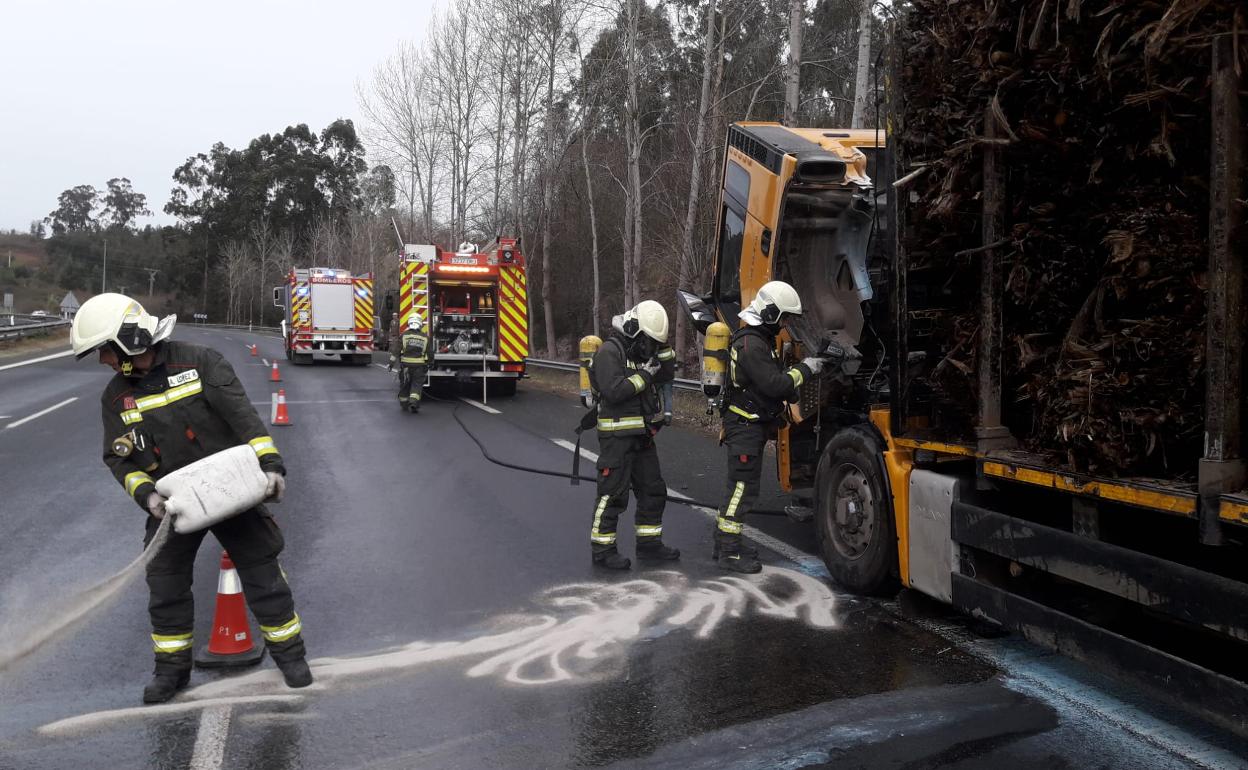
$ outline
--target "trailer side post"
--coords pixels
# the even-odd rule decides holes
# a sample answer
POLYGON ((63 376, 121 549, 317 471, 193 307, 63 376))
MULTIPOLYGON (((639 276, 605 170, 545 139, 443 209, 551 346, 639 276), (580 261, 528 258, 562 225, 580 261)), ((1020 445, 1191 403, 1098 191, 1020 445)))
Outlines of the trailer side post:
POLYGON ((1229 34, 1214 39, 1212 60, 1209 255, 1206 336, 1206 387, 1204 453, 1199 466, 1199 534, 1202 545, 1222 545, 1222 532, 1219 518, 1220 494, 1241 490, 1246 479, 1242 445, 1243 261, 1243 239, 1247 234, 1243 189, 1244 132, 1233 41, 1229 34))
POLYGON ((977 448, 981 452, 1014 446, 1016 442, 1002 422, 1002 385, 1001 363, 1003 316, 1002 309, 1003 281, 1001 255, 1004 247, 1000 242, 1005 232, 1005 188, 1002 151, 994 141, 998 133, 998 121, 990 104, 985 110, 984 126, 985 138, 989 140, 983 147, 982 240, 980 283, 980 317, 977 371, 978 383, 977 448))

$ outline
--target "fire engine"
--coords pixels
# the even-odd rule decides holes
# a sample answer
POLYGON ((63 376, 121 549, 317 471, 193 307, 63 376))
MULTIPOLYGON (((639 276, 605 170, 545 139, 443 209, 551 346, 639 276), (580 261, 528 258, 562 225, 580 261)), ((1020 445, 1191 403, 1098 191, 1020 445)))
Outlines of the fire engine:
POLYGON ((399 328, 406 329, 414 316, 431 339, 433 359, 429 372, 430 382, 453 380, 481 384, 483 379, 497 395, 514 395, 518 380, 524 376, 528 352, 528 306, 525 262, 515 239, 502 238, 480 251, 468 242, 452 253, 433 245, 406 245, 400 259, 399 328))
POLYGON ((362 365, 370 364, 374 347, 372 329, 374 324, 373 277, 371 273, 353 274, 349 271, 332 268, 293 268, 288 275, 285 284, 274 288, 274 305, 286 309, 282 326, 286 358, 296 364, 306 364, 316 360, 336 360, 362 365))

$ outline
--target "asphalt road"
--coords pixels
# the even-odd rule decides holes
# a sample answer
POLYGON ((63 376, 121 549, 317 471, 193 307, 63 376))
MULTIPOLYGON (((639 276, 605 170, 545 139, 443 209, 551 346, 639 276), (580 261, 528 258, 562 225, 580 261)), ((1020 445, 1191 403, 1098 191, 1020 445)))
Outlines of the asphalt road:
MULTIPOLYGON (((289 366, 280 367, 294 425, 272 429, 289 469, 287 499, 273 508, 288 540, 282 562, 293 587, 318 683, 304 691, 287 690, 268 659, 257 669, 231 674, 195 672, 191 688, 170 705, 141 708, 138 697, 150 671, 145 587, 136 579, 116 599, 0 673, 0 768, 533 768, 599 766, 699 768, 1176 768, 1248 766, 1242 744, 1098 674, 1009 638, 979 638, 957 619, 910 610, 910 602, 862 600, 839 593, 822 576, 810 525, 759 517, 766 571, 757 577, 726 576, 709 561, 711 523, 705 511, 671 503, 665 519, 665 539, 685 552, 679 563, 607 575, 590 565, 588 533, 593 487, 491 465, 456 421, 455 414, 501 460, 552 470, 570 470, 572 429, 581 411, 572 399, 523 385, 515 398, 489 401, 490 411, 448 395, 413 416, 397 410, 392 376, 381 367, 289 366)), ((111 372, 63 357, 0 371, 0 650, 55 621, 68 598, 124 567, 139 553, 143 518, 102 466, 98 397, 111 372)), ((712 439, 673 427, 659 436, 665 472, 673 490, 697 499, 718 499, 720 457, 712 439)), ((178 337, 219 347, 232 362, 264 418, 273 389, 265 362, 281 356, 277 338, 183 327, 178 337)), ((196 562, 197 639, 208 639, 219 549, 210 537, 196 562)), ((631 525, 622 527, 622 551, 632 553, 631 525)), ((779 507, 773 478, 763 504, 779 507)))

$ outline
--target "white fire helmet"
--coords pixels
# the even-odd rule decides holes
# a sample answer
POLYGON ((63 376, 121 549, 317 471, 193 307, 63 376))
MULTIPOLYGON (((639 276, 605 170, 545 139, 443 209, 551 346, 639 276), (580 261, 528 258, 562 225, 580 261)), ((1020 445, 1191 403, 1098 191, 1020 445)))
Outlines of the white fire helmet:
POLYGON ((613 327, 630 339, 635 338, 639 333, 643 333, 658 343, 666 343, 668 338, 669 326, 667 313, 661 304, 653 300, 643 300, 634 307, 619 315, 614 316, 612 321, 613 327))
POLYGON ((754 314, 766 325, 777 325, 784 314, 799 316, 803 313, 801 300, 796 290, 788 283, 781 281, 772 281, 762 285, 745 312, 754 314))
POLYGON ((71 345, 76 358, 81 359, 109 343, 113 343, 123 355, 130 356, 140 355, 152 345, 169 337, 173 330, 177 316, 170 315, 159 321, 147 313, 140 303, 124 295, 115 293, 104 293, 88 299, 81 307, 75 316, 71 329, 71 345))
POLYGON ((408 329, 412 331, 420 331, 422 327, 421 319, 414 312, 409 319, 408 324, 408 329))

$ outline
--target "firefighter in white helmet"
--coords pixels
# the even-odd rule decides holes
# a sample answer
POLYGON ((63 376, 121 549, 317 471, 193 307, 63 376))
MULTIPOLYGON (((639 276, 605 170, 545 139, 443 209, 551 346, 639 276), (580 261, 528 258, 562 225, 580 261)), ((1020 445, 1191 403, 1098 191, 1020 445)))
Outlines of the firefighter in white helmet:
POLYGON ((400 366, 399 375, 400 387, 398 398, 401 408, 417 413, 420 408, 425 380, 426 380, 430 348, 428 335, 424 333, 421 320, 414 311, 409 318, 408 329, 404 331, 400 340, 398 353, 400 366))
MULTIPOLYGON (((171 315, 157 322, 135 299, 108 292, 86 300, 75 317, 71 329, 71 346, 78 360, 97 353, 99 362, 116 372, 102 396, 104 461, 127 493, 147 514, 145 543, 150 541, 166 512, 163 497, 155 491, 156 479, 216 452, 242 444, 252 447, 268 480, 269 499, 280 502, 285 486, 283 461, 229 363, 214 349, 169 339, 176 319, 171 315)), ((263 504, 209 528, 234 561, 249 604, 260 623, 268 648, 290 687, 303 687, 312 682, 293 598, 277 558, 284 545, 283 537, 263 504)), ((182 535, 173 531, 146 567, 156 675, 143 692, 144 703, 165 702, 188 683, 192 664, 193 603, 191 589, 195 556, 206 530, 182 535)))
POLYGON ((662 403, 656 386, 674 379, 676 355, 668 343, 668 316, 661 304, 647 299, 612 320, 612 332, 592 359, 590 377, 599 402, 597 424, 600 452, 597 464, 597 495, 591 529, 592 562, 610 569, 628 569, 632 562, 617 551, 617 521, 627 507, 630 488, 636 497, 635 530, 638 559, 675 560, 681 552, 662 543, 662 517, 666 500, 666 485, 662 476, 654 440, 664 420, 662 403))
POLYGON ((762 570, 756 550, 742 543, 743 518, 752 507, 759 493, 764 446, 782 422, 785 402, 796 400, 801 385, 822 369, 822 359, 809 357, 791 368, 784 368, 776 355, 776 336, 789 319, 802 314, 801 300, 794 287, 782 281, 771 281, 761 287, 748 307, 738 314, 745 325, 733 334, 729 347, 729 376, 722 409, 723 427, 721 443, 726 446, 728 463, 725 498, 718 515, 713 556, 721 567, 732 571, 752 573, 762 570))

